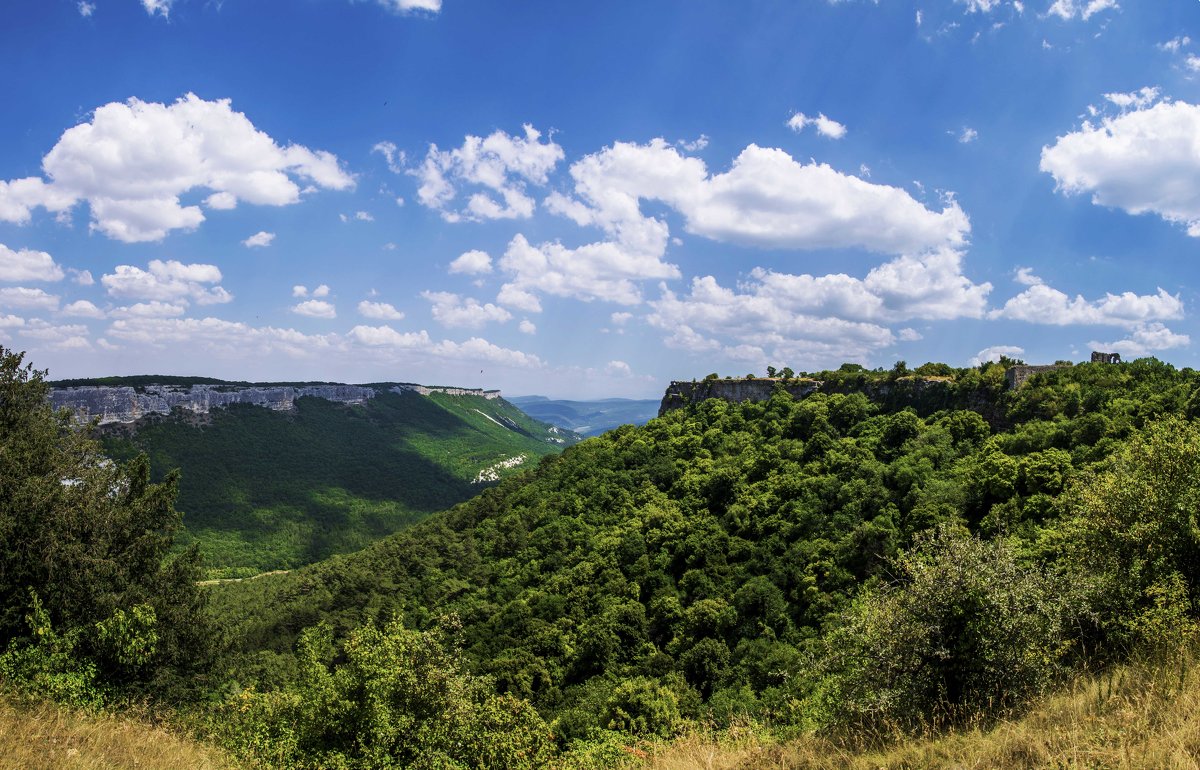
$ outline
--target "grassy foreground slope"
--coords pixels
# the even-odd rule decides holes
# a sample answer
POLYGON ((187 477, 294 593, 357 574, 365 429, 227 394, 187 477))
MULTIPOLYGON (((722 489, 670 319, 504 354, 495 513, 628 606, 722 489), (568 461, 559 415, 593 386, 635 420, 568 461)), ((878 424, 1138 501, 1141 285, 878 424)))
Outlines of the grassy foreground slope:
POLYGON ((0 695, 0 770, 123 770, 127 768, 146 770, 232 770, 238 766, 219 749, 132 717, 74 711, 48 703, 24 702, 0 695))
MULTIPOLYGON (((1192 770, 1200 765, 1200 667, 1192 654, 1121 667, 1101 675, 1083 676, 1032 704, 1025 716, 986 726, 967 727, 936 736, 894 736, 871 747, 849 740, 805 736, 783 740, 744 725, 719 732, 692 732, 666 740, 628 738, 553 759, 550 770, 909 770, 960 770, 1020 770, 1097 767, 1113 770, 1192 770)), ((65 767, 94 770, 136 767, 148 770, 231 770, 258 766, 236 762, 220 749, 131 717, 78 713, 49 704, 25 704, 0 697, 0 770, 48 770, 65 767)))
MULTIPOLYGON (((744 725, 719 732, 694 732, 668 739, 616 739, 604 747, 560 756, 549 767, 553 770, 840 770, 960 770, 1023 770, 1100 767, 1110 770, 1192 770, 1200 765, 1200 667, 1192 654, 1121 667, 1101 675, 1083 676, 1032 704, 1025 716, 986 726, 969 727, 938 736, 897 736, 873 746, 833 738, 803 737, 782 740, 744 725)), ((78 713, 46 703, 32 704, 0 698, 0 770, 48 770, 65 767, 94 770, 136 767, 148 770, 233 770, 257 765, 237 763, 220 749, 131 717, 78 713)))
POLYGON ((632 746, 628 757, 607 766, 641 770, 869 770, 1040 770, 1046 768, 1104 768, 1108 770, 1194 770, 1200 767, 1200 722, 1194 717, 1200 708, 1200 674, 1193 656, 1187 655, 1123 666, 1101 675, 1079 677, 1067 686, 1035 702, 1023 717, 985 726, 970 727, 935 736, 895 736, 868 748, 854 741, 807 737, 781 741, 743 727, 718 735, 699 733, 632 746))
POLYGON ((198 426, 176 416, 147 419, 135 431, 110 431, 103 443, 113 457, 123 460, 143 451, 149 456, 154 476, 161 479, 173 467, 183 470, 177 507, 186 517, 182 543, 199 542, 212 577, 239 577, 270 570, 288 569, 361 548, 430 514, 470 498, 489 480, 516 472, 521 464, 502 465, 516 457, 526 466, 544 455, 558 452, 571 435, 530 419, 504 400, 462 395, 381 392, 364 406, 349 406, 315 398, 298 399, 295 411, 283 413, 247 404, 213 410, 207 423, 198 426))

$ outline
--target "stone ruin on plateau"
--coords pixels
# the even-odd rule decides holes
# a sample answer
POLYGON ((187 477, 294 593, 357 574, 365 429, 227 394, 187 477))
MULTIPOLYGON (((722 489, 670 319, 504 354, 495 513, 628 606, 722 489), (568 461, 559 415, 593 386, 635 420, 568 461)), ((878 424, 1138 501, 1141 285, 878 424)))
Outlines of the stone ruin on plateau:
MULTIPOLYGON (((1036 374, 1070 366, 1070 364, 1058 363, 1049 365, 1015 365, 1008 368, 1005 373, 1006 380, 1009 388, 1014 389, 1021 387, 1029 378, 1036 374)), ((1090 358, 1090 363, 1117 364, 1121 363, 1120 354, 1103 352, 1093 351, 1090 358)))

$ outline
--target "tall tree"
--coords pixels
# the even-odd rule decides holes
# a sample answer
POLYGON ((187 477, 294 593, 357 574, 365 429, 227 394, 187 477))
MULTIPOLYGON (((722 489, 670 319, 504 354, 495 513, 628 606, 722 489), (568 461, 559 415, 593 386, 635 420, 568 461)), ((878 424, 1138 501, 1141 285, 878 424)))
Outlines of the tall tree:
POLYGON ((182 521, 174 506, 178 477, 172 473, 160 484, 150 483, 149 464, 143 456, 119 466, 106 458, 87 428, 75 425, 69 413, 56 413, 48 406, 45 373, 24 362, 24 354, 0 348, 0 649, 29 632, 26 620, 34 595, 39 597, 55 630, 77 636, 77 651, 97 665, 102 677, 114 685, 137 685, 180 676, 204 666, 211 657, 214 635, 205 617, 204 598, 196 584, 199 574, 199 555, 195 548, 172 556, 173 538, 182 521))

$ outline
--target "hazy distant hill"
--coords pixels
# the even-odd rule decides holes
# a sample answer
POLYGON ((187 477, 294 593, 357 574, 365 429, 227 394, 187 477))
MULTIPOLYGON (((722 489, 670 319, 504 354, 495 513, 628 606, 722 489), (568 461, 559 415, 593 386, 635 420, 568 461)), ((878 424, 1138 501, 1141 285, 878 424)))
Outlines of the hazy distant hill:
POLYGON ((183 471, 177 508, 185 514, 186 541, 199 540, 213 576, 234 576, 291 568, 362 547, 432 513, 468 499, 496 479, 519 471, 579 440, 577 435, 532 419, 495 393, 450 389, 417 391, 383 383, 360 387, 325 384, 288 385, 183 381, 156 383, 147 378, 110 378, 101 388, 88 381, 70 382, 75 391, 57 387, 51 399, 59 406, 89 406, 91 416, 112 418, 101 428, 106 448, 117 459, 143 451, 149 455, 156 478, 177 467, 183 471), (174 405, 170 415, 144 411, 165 399, 174 405), (337 394, 372 394, 356 403, 339 403, 337 394), (210 406, 209 402, 236 396, 255 400, 210 406), (132 409, 142 415, 136 422, 121 422, 133 417, 132 409), (308 396, 304 393, 329 393, 331 398, 308 396))
POLYGON ((588 436, 596 436, 624 424, 643 425, 657 415, 661 400, 653 399, 640 400, 615 398, 587 401, 550 399, 541 395, 511 397, 510 401, 534 418, 588 436))

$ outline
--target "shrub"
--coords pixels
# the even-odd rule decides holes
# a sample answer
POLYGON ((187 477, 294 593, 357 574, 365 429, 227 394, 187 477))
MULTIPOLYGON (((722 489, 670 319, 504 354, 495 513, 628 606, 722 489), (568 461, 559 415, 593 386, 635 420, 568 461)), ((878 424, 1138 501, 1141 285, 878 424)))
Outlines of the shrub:
POLYGON ((674 733, 680 722, 679 700, 673 691, 654 680, 643 677, 636 677, 622 682, 614 688, 606 704, 607 728, 640 736, 654 736, 669 737, 674 733))
POLYGON ((1026 702, 1055 678, 1065 649, 1067 604, 1051 578, 1037 569, 1021 564, 1001 541, 985 542, 947 527, 917 539, 914 549, 892 561, 898 580, 865 588, 826 639, 821 668, 825 676, 815 697, 823 720, 879 728, 896 725, 904 729, 945 725, 974 718, 1001 714, 1026 702))
POLYGON ((1156 646, 1165 638, 1187 636, 1192 603, 1200 590, 1200 525, 1197 518, 1200 507, 1200 427, 1186 419, 1171 417, 1148 426, 1113 458, 1105 470, 1088 475, 1064 496, 1069 514, 1051 540, 1061 549, 1064 571, 1085 590, 1090 613, 1085 639, 1093 652, 1118 657, 1143 645, 1156 646))
POLYGON ((80 659, 76 652, 78 630, 61 635, 52 627, 49 616, 35 592, 31 592, 31 609, 26 619, 29 626, 31 641, 15 639, 0 656, 0 680, 6 688, 29 695, 49 698, 59 703, 83 709, 99 709, 103 704, 103 698, 97 678, 97 669, 94 663, 80 659))
POLYGON ((457 651, 446 646, 436 633, 407 630, 397 618, 382 628, 369 624, 351 632, 341 652, 342 664, 333 665, 332 629, 324 624, 304 632, 298 647, 300 679, 293 687, 266 693, 244 690, 225 704, 222 721, 214 725, 215 732, 237 753, 277 768, 534 768, 544 766, 554 748, 549 728, 527 702, 508 695, 495 695, 490 682, 464 672, 457 651))

